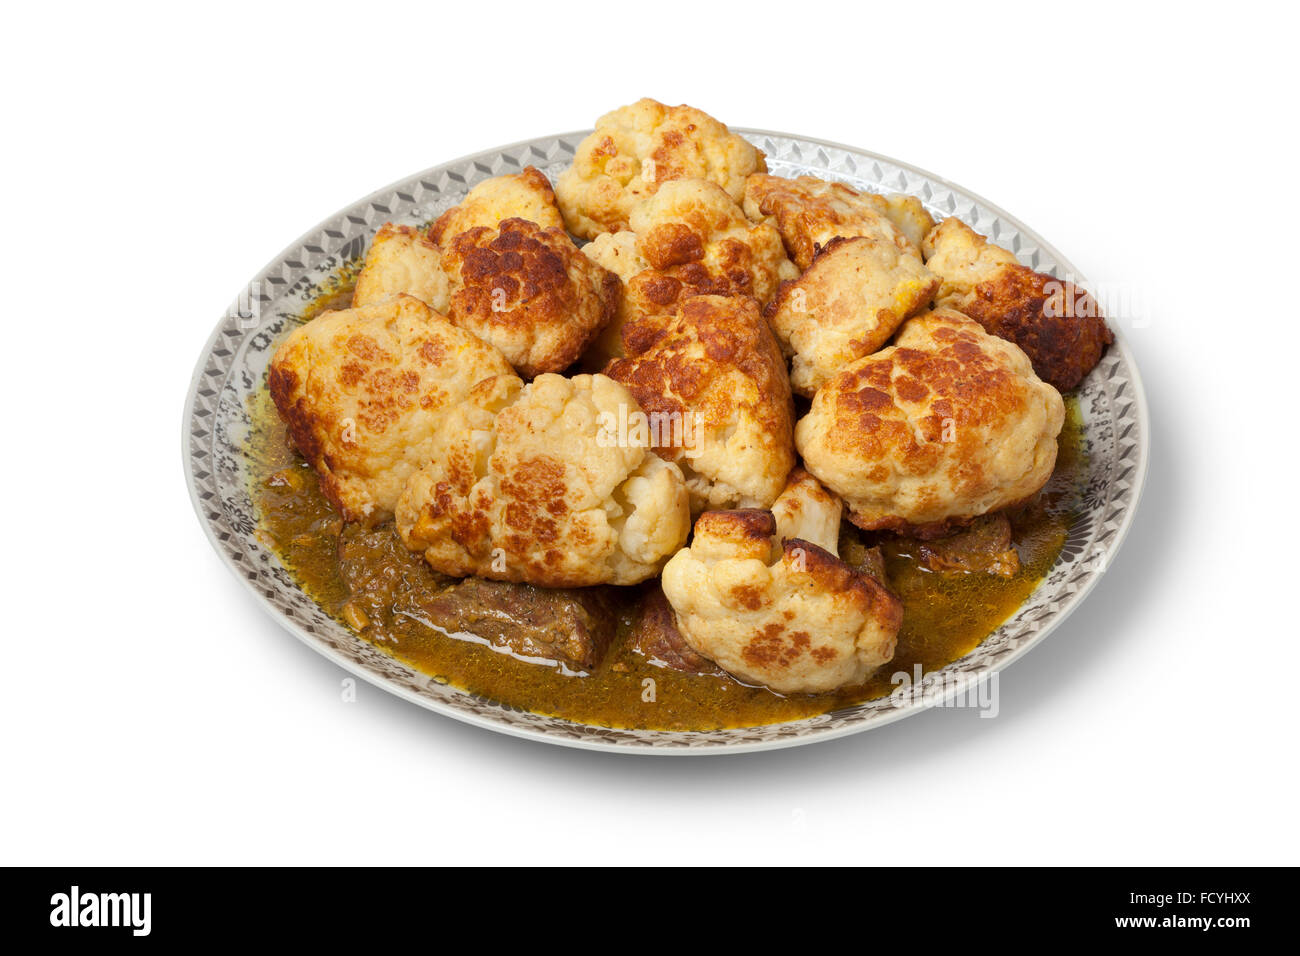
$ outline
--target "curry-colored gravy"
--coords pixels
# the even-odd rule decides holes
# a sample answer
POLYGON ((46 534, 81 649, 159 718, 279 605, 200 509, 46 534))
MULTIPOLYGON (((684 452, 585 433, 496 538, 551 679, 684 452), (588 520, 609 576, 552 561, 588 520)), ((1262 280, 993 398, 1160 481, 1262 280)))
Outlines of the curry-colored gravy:
MULTIPOLYGON (((599 666, 587 676, 567 675, 554 667, 525 662, 480 644, 454 638, 407 618, 395 618, 378 647, 436 679, 514 707, 607 727, 678 730, 702 730, 789 721, 843 708, 892 692, 891 674, 934 670, 968 653, 1019 608, 1058 557, 1078 504, 1078 492, 1086 467, 1081 450, 1079 409, 1074 397, 1066 397, 1067 412, 1055 475, 1036 501, 1013 518, 1013 537, 1022 568, 1009 579, 985 572, 935 573, 918 565, 905 538, 882 541, 890 584, 903 601, 904 615, 895 658, 863 686, 821 695, 781 695, 724 677, 690 675, 655 666, 625 646, 625 637, 637 617, 636 589, 627 589, 617 638, 599 666)), ((339 572, 337 549, 341 522, 319 490, 312 469, 292 449, 265 388, 250 400, 254 428, 249 443, 251 492, 259 517, 258 537, 276 553, 306 591, 325 609, 338 617, 349 596, 339 572)))

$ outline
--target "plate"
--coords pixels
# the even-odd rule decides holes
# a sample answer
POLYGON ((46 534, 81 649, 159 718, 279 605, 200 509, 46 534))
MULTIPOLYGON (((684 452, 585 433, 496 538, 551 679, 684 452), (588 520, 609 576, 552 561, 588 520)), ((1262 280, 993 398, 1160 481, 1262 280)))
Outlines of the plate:
MULTIPOLYGON (((211 542, 228 566, 275 618, 299 639, 344 669, 412 703, 483 728, 544 742, 592 749, 670 754, 741 752, 812 743, 875 728, 963 694, 1043 640, 1091 592, 1121 544, 1135 514, 1148 462, 1148 413, 1136 364, 1121 332, 1078 391, 1088 468, 1082 506, 1055 565, 1016 613, 968 655, 926 676, 910 690, 811 718, 754 727, 693 732, 610 729, 524 711, 431 679, 377 649, 319 608, 258 538, 244 450, 251 424, 245 399, 265 386, 265 372, 273 351, 306 306, 328 290, 331 276, 363 255, 374 233, 384 222, 422 224, 456 203, 480 180, 536 165, 554 181, 589 130, 523 141, 436 166, 381 190, 330 217, 285 250, 251 281, 217 326, 198 361, 185 406, 183 448, 186 477, 197 514, 211 542)), ((1087 280, 1050 244, 998 207, 935 175, 870 152, 809 138, 761 130, 735 129, 766 153, 770 172, 785 176, 810 174, 874 192, 903 192, 918 196, 935 218, 954 215, 1017 255, 1024 265, 1088 286, 1087 280)))

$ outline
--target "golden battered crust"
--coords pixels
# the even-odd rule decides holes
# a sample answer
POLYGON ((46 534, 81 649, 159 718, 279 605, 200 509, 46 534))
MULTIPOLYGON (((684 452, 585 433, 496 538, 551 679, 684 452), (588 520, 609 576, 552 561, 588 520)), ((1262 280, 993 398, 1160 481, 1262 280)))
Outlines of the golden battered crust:
POLYGON ((372 242, 355 286, 352 303, 354 308, 368 305, 394 294, 407 294, 419 299, 436 311, 445 314, 449 305, 448 280, 443 270, 440 251, 422 229, 385 223, 378 231, 372 242))
POLYGON ((456 236, 442 253, 450 287, 450 316, 455 323, 500 349, 520 374, 526 377, 561 371, 570 366, 616 314, 622 289, 618 278, 582 254, 560 228, 544 229, 532 222, 517 218, 504 220, 497 228, 478 226, 456 236))
POLYGON ((444 212, 430 227, 429 239, 442 248, 457 235, 480 226, 494 228, 505 219, 520 218, 537 224, 542 228, 565 228, 550 182, 542 171, 527 165, 521 173, 490 178, 474 186, 460 203, 444 212))
POLYGON ((426 465, 409 480, 396 509, 396 524, 405 542, 439 572, 455 576, 476 575, 549 587, 575 587, 602 584, 634 584, 656 575, 666 559, 683 544, 689 531, 688 498, 680 470, 652 453, 645 441, 605 442, 607 423, 637 406, 625 387, 601 375, 568 378, 546 373, 527 386, 511 375, 484 380, 450 415, 426 465))
POLYGON ((691 648, 744 681, 760 683, 783 693, 818 693, 858 684, 893 656, 902 619, 902 603, 883 583, 848 566, 828 547, 788 533, 792 528, 807 527, 823 538, 835 535, 840 504, 805 473, 797 470, 772 511, 755 509, 706 512, 697 519, 691 546, 675 554, 664 569, 662 589, 673 609, 679 633, 691 648))
POLYGON ((765 313, 785 352, 794 358, 790 381, 795 392, 810 397, 843 365, 881 349, 903 321, 928 307, 940 282, 915 256, 899 250, 896 245, 867 237, 835 238, 819 251, 811 266, 796 280, 785 282, 765 313))
POLYGON ((845 500, 851 521, 863 529, 889 529, 921 534, 1020 502, 1035 494, 1051 475, 1065 410, 1059 392, 1036 377, 1027 358, 1015 345, 985 333, 977 323, 951 310, 940 309, 911 319, 903 326, 894 346, 845 366, 815 395, 810 412, 796 425, 796 443, 808 470, 845 500))
POLYGON ((744 206, 745 215, 756 221, 771 219, 779 230, 791 258, 802 271, 810 266, 818 250, 837 237, 864 236, 894 244, 902 251, 919 257, 919 250, 908 237, 908 232, 916 232, 923 222, 918 216, 929 218, 920 204, 906 202, 904 197, 887 198, 853 189, 845 184, 804 176, 789 179, 765 174, 754 174, 747 179, 744 206), (908 228, 900 228, 895 218, 908 228))
POLYGON ((943 278, 938 301, 975 319, 990 333, 1015 343, 1029 356, 1038 375, 1063 392, 1075 388, 1100 359, 1106 347, 1114 340, 1094 298, 1073 284, 1021 265, 1010 252, 993 244, 959 220, 949 217, 936 226, 925 240, 929 268, 943 278))
POLYGON ((409 296, 395 295, 363 307, 324 313, 290 333, 269 364, 268 387, 281 417, 287 423, 293 444, 319 472, 321 489, 347 520, 373 524, 390 516, 407 479, 430 455, 448 409, 465 397, 479 380, 511 371, 502 354, 409 296))
POLYGON ((646 315, 671 314, 681 300, 694 295, 751 296, 763 304, 771 299, 781 282, 797 276, 797 268, 788 260, 779 234, 770 224, 752 224, 721 187, 702 179, 684 179, 665 183, 654 196, 637 205, 630 216, 631 232, 604 233, 583 249, 590 258, 617 273, 626 286, 618 317, 600 338, 593 360, 623 355, 619 331, 624 323, 646 315))
POLYGON ((780 493, 795 462, 792 425, 793 410, 785 364, 777 344, 754 300, 742 297, 696 296, 683 300, 670 315, 646 315, 622 328, 627 358, 613 360, 604 373, 627 387, 651 421, 667 425, 656 453, 678 464, 685 473, 694 513, 710 508, 769 507, 780 493))
POLYGON ((559 177, 555 186, 559 205, 571 233, 589 240, 604 232, 615 232, 629 228, 629 216, 638 202, 656 192, 663 183, 684 178, 702 178, 718 184, 738 203, 744 194, 746 175, 766 170, 763 153, 708 114, 687 105, 671 107, 647 98, 608 113, 597 121, 595 130, 578 145, 572 166, 559 177))

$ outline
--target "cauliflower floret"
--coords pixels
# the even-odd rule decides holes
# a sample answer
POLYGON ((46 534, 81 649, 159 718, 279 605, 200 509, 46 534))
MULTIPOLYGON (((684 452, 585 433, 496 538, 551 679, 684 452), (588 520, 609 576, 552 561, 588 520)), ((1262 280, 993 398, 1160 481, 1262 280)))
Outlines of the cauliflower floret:
POLYGON ((934 221, 918 197, 905 194, 887 194, 881 197, 870 194, 872 199, 884 203, 877 206, 907 238, 914 248, 919 250, 925 237, 934 226, 934 221))
POLYGON ((845 366, 817 392, 809 413, 795 426, 796 445, 807 469, 848 504, 850 521, 864 529, 892 529, 920 536, 933 535, 974 517, 1024 501, 1040 489, 1053 472, 1065 408, 1058 392, 1035 375, 1026 354, 1010 342, 988 335, 977 323, 951 310, 938 309, 907 320, 893 346, 845 366))
POLYGON ((771 225, 750 223, 740 206, 719 186, 703 179, 681 179, 662 185, 659 190, 632 210, 629 226, 637 238, 637 247, 649 267, 677 278, 686 285, 704 284, 726 288, 726 294, 752 296, 762 304, 771 299, 781 281, 799 274, 785 253, 780 234, 771 225))
POLYGON ((619 279, 584 256, 560 228, 544 229, 534 223, 513 217, 494 227, 479 226, 455 236, 443 250, 442 261, 450 282, 450 319, 501 350, 521 375, 530 378, 546 372, 558 372, 573 364, 597 335, 614 317, 621 293, 619 279))
POLYGON ((798 394, 812 396, 840 367, 880 349, 904 320, 927 308, 940 282, 915 256, 900 251, 896 245, 867 237, 835 238, 819 252, 809 269, 797 280, 785 283, 765 313, 786 353, 792 355, 791 385, 798 394))
POLYGON ((819 693, 859 684, 893 657, 902 616, 902 603, 879 580, 850 568, 835 555, 834 538, 838 529, 838 502, 802 472, 792 475, 791 504, 780 498, 772 510, 707 511, 696 521, 692 545, 674 555, 663 571, 662 585, 683 639, 696 651, 743 681, 759 683, 781 693, 819 693), (804 529, 820 537, 830 548, 794 534, 804 529))
POLYGON ((648 426, 658 455, 676 463, 685 475, 694 514, 709 508, 768 507, 778 495, 795 460, 792 433, 793 409, 785 366, 779 347, 753 299, 745 297, 697 296, 685 299, 670 315, 653 315, 640 318, 622 329, 628 357, 611 362, 604 373, 627 387, 649 419, 648 426))
POLYGON ((1005 267, 1019 264, 1015 254, 989 242, 960 220, 950 217, 941 221, 924 239, 921 247, 930 269, 941 277, 942 283, 937 295, 941 305, 970 294, 975 286, 991 279, 1005 267))
POLYGON ((557 179, 556 188, 559 205, 571 233, 590 240, 603 232, 615 232, 628 228, 630 213, 635 205, 666 182, 684 178, 704 178, 721 186, 738 203, 744 194, 746 176, 767 170, 763 153, 715 119, 700 110, 684 105, 671 107, 647 98, 604 115, 597 121, 595 130, 578 145, 572 166, 557 179))
POLYGON ((432 455, 447 410, 467 396, 474 384, 487 377, 510 373, 510 366, 496 349, 457 327, 412 296, 396 295, 363 307, 324 313, 292 332, 273 356, 268 375, 269 391, 296 447, 318 471, 322 490, 348 520, 375 523, 390 516, 407 479, 432 455))
POLYGON ((639 251, 636 233, 625 230, 617 233, 603 233, 582 247, 582 251, 597 264, 618 276, 621 281, 626 284, 637 274, 650 268, 650 264, 639 251))
POLYGON ((411 227, 386 223, 381 227, 373 240, 356 283, 352 301, 353 308, 368 305, 395 294, 407 294, 420 300, 439 313, 446 313, 449 305, 448 279, 442 267, 439 249, 422 231, 411 227))
POLYGON ((837 552, 843 507, 840 499, 825 488, 809 473, 801 467, 796 467, 789 475, 786 486, 771 507, 775 522, 777 544, 797 538, 816 545, 833 554, 837 552))
POLYGON ((800 269, 808 269, 818 250, 837 237, 865 236, 896 245, 902 251, 918 257, 921 253, 908 235, 918 232, 930 219, 918 200, 902 196, 887 197, 860 192, 845 184, 804 176, 791 179, 756 173, 747 180, 743 211, 756 222, 770 217, 777 227, 792 258, 800 269))
POLYGON ((616 233, 604 233, 582 247, 582 251, 594 262, 617 276, 622 284, 622 292, 614 318, 605 327, 582 358, 582 369, 599 372, 612 358, 623 356, 622 328, 632 316, 626 285, 638 274, 651 267, 638 250, 636 234, 626 230, 616 233))
POLYGON ((423 468, 410 479, 396 510, 397 527, 409 549, 420 551, 436 571, 455 576, 473 575, 551 587, 638 583, 657 574, 665 559, 684 544, 690 525, 687 490, 679 468, 654 455, 638 435, 618 432, 617 421, 637 410, 636 400, 623 386, 602 375, 581 375, 571 379, 544 373, 527 386, 511 374, 483 381, 449 417, 423 468))
POLYGON ((960 220, 948 217, 932 230, 923 243, 928 268, 942 278, 937 304, 958 310, 979 322, 989 333, 1016 343, 1029 357, 1037 374, 1062 392, 1075 388, 1096 364, 1113 337, 1093 297, 1070 283, 1021 265, 1012 253, 989 242, 960 220))
POLYGON ((542 228, 565 228, 556 201, 555 195, 545 174, 533 166, 528 166, 520 173, 490 178, 474 186, 460 203, 444 212, 429 229, 429 238, 441 248, 457 235, 479 226, 496 227, 507 218, 520 218, 537 224, 542 228))
POLYGON ((583 249, 591 259, 619 275, 626 287, 617 319, 606 328, 589 362, 623 355, 619 331, 623 324, 646 315, 671 314, 680 300, 693 295, 751 296, 764 305, 774 296, 780 283, 799 274, 787 257, 779 234, 772 225, 751 223, 740 208, 720 186, 702 179, 682 179, 664 183, 657 192, 636 206, 630 216, 631 232, 605 233, 583 249))

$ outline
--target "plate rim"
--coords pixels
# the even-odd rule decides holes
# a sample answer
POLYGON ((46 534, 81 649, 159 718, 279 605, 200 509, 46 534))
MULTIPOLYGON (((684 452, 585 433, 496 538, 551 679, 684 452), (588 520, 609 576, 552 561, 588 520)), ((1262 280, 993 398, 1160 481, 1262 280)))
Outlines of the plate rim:
MULTIPOLYGON (((1113 345, 1125 361, 1140 435, 1135 447, 1137 462, 1132 479, 1131 505, 1123 512, 1111 543, 1105 548, 1106 566, 1082 581, 1080 587, 1066 598, 1050 620, 997 662, 996 668, 958 675, 940 694, 928 694, 873 720, 819 729, 806 734, 755 741, 708 741, 677 747, 556 735, 540 729, 509 724, 450 706, 386 679, 312 634, 273 605, 223 547, 206 515, 197 489, 190 446, 198 388, 211 353, 222 335, 228 308, 205 341, 187 386, 181 433, 182 465, 192 506, 207 539, 224 564, 269 615, 297 639, 350 674, 417 706, 478 728, 541 743, 607 753, 677 756, 710 756, 768 751, 819 743, 873 730, 944 704, 995 673, 1000 674, 1057 630, 1105 577, 1128 536, 1138 512, 1145 487, 1150 457, 1150 414, 1140 370, 1124 330, 1112 322, 1113 345)), ((1005 209, 953 181, 915 165, 872 151, 826 139, 753 127, 731 126, 733 133, 791 140, 835 149, 889 164, 942 184, 981 205, 1027 234, 1083 287, 1089 281, 1058 248, 1005 209)), ((267 262, 245 286, 264 280, 289 255, 347 210, 392 192, 398 187, 438 170, 494 156, 547 139, 585 138, 591 128, 529 137, 454 158, 400 178, 340 208, 303 233, 267 262)), ((648 731, 667 736, 688 736, 696 731, 648 731)), ((576 726, 601 728, 596 724, 588 724, 551 715, 576 726)), ((814 718, 806 717, 770 726, 795 725, 814 718)))

